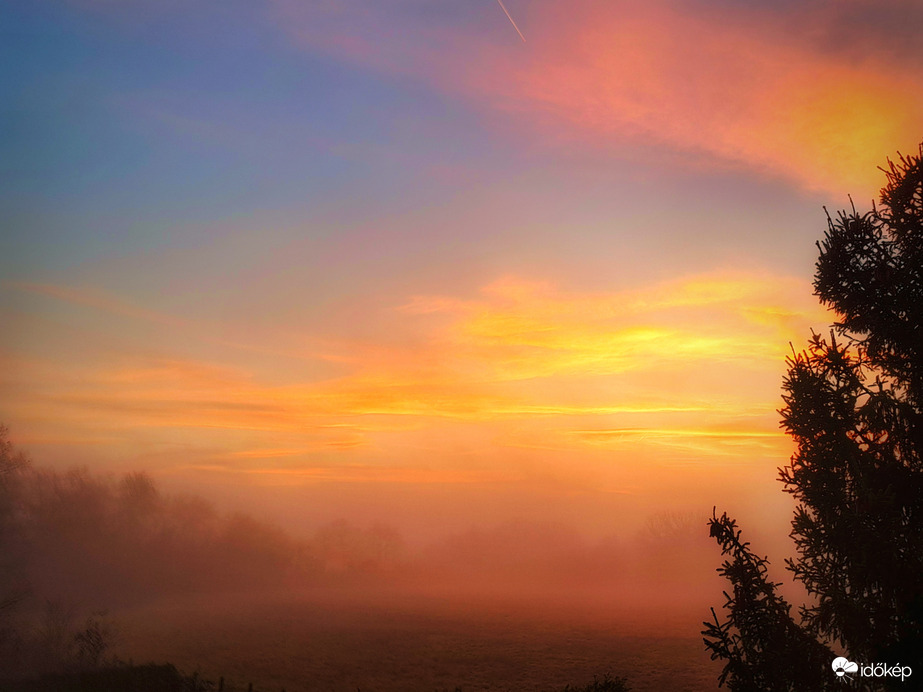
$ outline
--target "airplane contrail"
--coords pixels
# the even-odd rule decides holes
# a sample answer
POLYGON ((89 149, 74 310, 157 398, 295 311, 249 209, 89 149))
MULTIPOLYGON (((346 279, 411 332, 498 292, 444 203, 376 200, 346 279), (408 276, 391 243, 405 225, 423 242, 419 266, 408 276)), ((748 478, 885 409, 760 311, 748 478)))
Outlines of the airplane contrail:
POLYGON ((503 4, 502 0, 497 0, 501 8, 520 37, 524 43, 527 42, 525 38, 507 9, 503 4))

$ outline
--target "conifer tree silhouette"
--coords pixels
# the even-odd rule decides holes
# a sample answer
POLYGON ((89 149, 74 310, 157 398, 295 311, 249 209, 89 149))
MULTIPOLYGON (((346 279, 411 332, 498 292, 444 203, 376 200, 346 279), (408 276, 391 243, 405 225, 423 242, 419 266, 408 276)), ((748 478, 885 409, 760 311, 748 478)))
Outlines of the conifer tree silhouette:
POLYGON ((919 154, 888 162, 880 206, 860 215, 854 208, 830 218, 816 267, 814 293, 839 316, 827 338, 814 333, 806 349, 790 356, 783 386, 782 426, 798 446, 788 466, 779 470, 784 489, 798 500, 790 532, 798 553, 786 566, 812 597, 796 621, 767 575, 767 560, 755 556, 727 515, 710 519, 711 534, 729 557, 719 571, 733 586, 726 594, 727 619, 705 623, 703 634, 712 658, 727 661, 718 681, 734 691, 827 689, 837 682, 830 665, 835 656, 844 655, 853 660, 908 665, 923 678, 923 144, 919 154))

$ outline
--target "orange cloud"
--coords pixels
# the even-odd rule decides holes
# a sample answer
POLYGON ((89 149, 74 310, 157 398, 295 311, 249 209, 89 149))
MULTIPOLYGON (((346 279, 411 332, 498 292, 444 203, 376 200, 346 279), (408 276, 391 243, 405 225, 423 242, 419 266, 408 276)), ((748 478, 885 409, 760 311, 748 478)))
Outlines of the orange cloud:
MULTIPOLYGON (((397 456, 439 447, 429 441, 433 429, 442 440, 452 438, 451 425, 463 431, 464 444, 485 450, 518 447, 558 449, 594 447, 632 437, 635 443, 666 445, 725 455, 729 445, 763 445, 762 438, 782 439, 773 419, 781 369, 788 341, 800 342, 812 325, 829 321, 810 299, 805 282, 780 277, 725 274, 695 276, 634 290, 611 293, 572 293, 545 283, 506 278, 485 286, 478 298, 465 300, 442 296, 419 296, 392 310, 391 330, 426 335, 404 346, 326 339, 349 370, 344 376, 278 385, 263 381, 241 357, 231 365, 175 356, 103 354, 96 362, 39 359, 24 361, 7 354, 0 388, 9 411, 33 421, 56 421, 101 438, 167 429, 185 439, 184 431, 198 431, 234 469, 259 469, 284 459, 284 468, 297 469, 316 454, 397 456)), ((117 318, 147 314, 133 309, 113 310, 114 301, 95 291, 92 306, 117 318)), ((74 303, 74 292, 61 289, 47 294, 74 303)))
POLYGON ((670 448, 711 460, 726 457, 740 457, 741 453, 752 455, 756 454, 771 455, 782 460, 790 448, 790 440, 780 430, 756 429, 743 430, 727 429, 689 429, 623 428, 618 429, 576 430, 566 432, 589 445, 613 449, 622 446, 633 449, 645 446, 658 446, 670 448))
MULTIPOLYGON (((500 381, 583 374, 613 375, 635 370, 660 370, 683 362, 704 361, 760 365, 783 356, 787 341, 798 336, 777 323, 762 317, 767 314, 785 313, 794 320, 799 316, 789 307, 776 306, 781 293, 791 300, 797 291, 808 293, 801 281, 773 277, 718 276, 693 278, 613 295, 566 295, 543 286, 506 280, 485 288, 485 301, 446 308, 459 311, 464 316, 455 324, 453 338, 459 348, 481 359, 492 371, 492 376, 500 381)), ((819 310, 811 309, 801 317, 818 315, 819 310)))

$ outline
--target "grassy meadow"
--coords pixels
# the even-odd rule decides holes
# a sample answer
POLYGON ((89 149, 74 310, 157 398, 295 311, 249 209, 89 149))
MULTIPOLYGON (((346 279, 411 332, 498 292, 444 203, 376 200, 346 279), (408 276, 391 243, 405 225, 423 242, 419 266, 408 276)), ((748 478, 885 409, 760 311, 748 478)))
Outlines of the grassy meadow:
POLYGON ((703 614, 688 610, 656 613, 609 604, 593 607, 577 600, 552 606, 532 598, 452 596, 444 593, 326 591, 253 600, 247 597, 163 602, 113 614, 122 641, 121 655, 136 660, 169 660, 187 672, 196 671, 212 681, 223 675, 228 687, 244 689, 252 681, 256 690, 396 692, 410 690, 559 690, 568 685, 581 686, 607 674, 628 677, 631 690, 689 692, 716 689, 717 666, 705 655, 697 624, 703 614))

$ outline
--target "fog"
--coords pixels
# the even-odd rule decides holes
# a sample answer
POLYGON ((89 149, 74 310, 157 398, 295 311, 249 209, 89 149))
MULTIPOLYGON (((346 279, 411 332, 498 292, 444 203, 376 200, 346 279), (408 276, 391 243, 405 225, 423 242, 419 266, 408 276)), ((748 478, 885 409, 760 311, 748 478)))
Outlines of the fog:
MULTIPOLYGON (((303 612, 302 626, 321 630, 290 632, 289 641, 321 641, 337 632, 344 637, 337 655, 350 667, 350 638, 368 637, 369 625, 412 638, 430 632, 421 651, 449 632, 473 646, 484 641, 485 626, 501 639, 544 631, 590 632, 594 628, 607 628, 599 637, 680 637, 690 657, 708 607, 722 605, 721 583, 714 573, 721 559, 704 526, 710 511, 655 511, 639 521, 639 527, 593 537, 564 522, 523 519, 477 522, 427 541, 406 540, 401 531, 382 522, 362 523, 340 515, 311 530, 299 530, 216 505, 200 495, 166 491, 144 471, 104 476, 81 468, 59 471, 32 464, 5 443, 0 532, 3 566, 0 585, 0 668, 8 678, 75 669, 82 661, 167 660, 202 670, 203 675, 230 675, 228 665, 260 649, 253 632, 263 626, 277 633, 279 613, 303 612), (94 637, 100 640, 96 650, 85 643, 94 637), (201 633, 201 622, 213 623, 201 633)), ((239 678, 286 680, 292 690, 309 683, 296 676, 287 678, 256 660, 253 671, 239 671, 239 678)), ((366 665, 383 676, 395 652, 382 645, 382 660, 366 665)), ((458 671, 445 672, 451 679, 432 673, 432 684, 454 685, 458 671)), ((601 659, 586 675, 605 672, 611 663, 601 659)), ((333 673, 315 670, 312 679, 330 679, 333 673)), ((376 678, 378 688, 388 688, 387 680, 376 678)), ((708 659, 696 648, 702 666, 708 659)), ((391 683, 402 678, 398 667, 391 683)))

